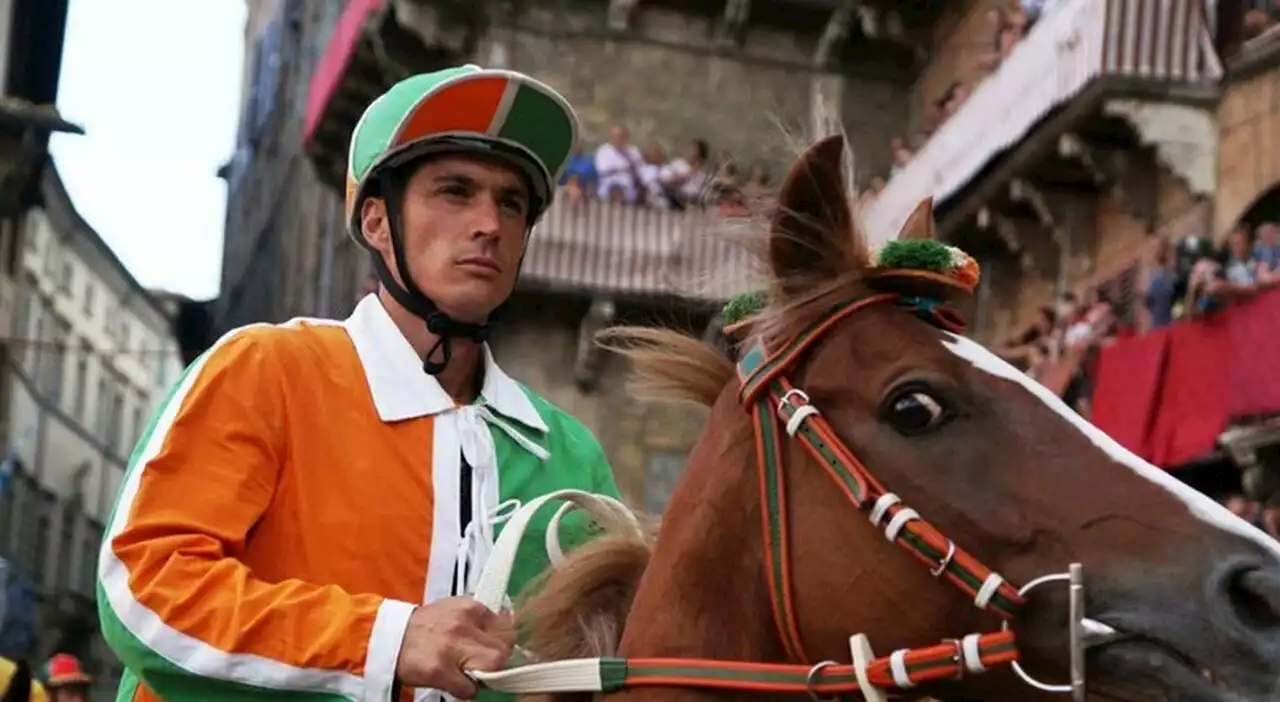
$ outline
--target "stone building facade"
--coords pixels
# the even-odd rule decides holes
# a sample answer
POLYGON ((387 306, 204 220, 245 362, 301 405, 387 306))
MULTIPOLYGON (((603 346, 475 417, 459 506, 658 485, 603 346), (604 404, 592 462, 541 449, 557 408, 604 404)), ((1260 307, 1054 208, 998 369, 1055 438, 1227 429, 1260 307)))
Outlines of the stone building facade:
POLYGON ((30 606, 34 636, 27 649, 10 652, 37 660, 60 651, 76 654, 96 675, 95 697, 112 692, 120 668, 99 637, 95 593, 97 558, 110 509, 122 484, 127 460, 163 394, 178 377, 183 366, 169 316, 151 292, 141 287, 74 207, 51 161, 42 171, 38 204, 24 219, 21 281, 18 288, 18 307, 5 337, 18 341, 15 363, 3 370, 10 392, 6 401, 5 470, 11 482, 0 494, 0 551, 9 556, 12 572, 35 585, 35 603, 10 602, 10 615, 30 606))
MULTIPOLYGON (((1217 236, 1238 219, 1258 216, 1276 179, 1274 139, 1266 131, 1280 103, 1271 53, 1227 49, 1238 3, 1197 0, 1069 0, 1038 21, 1014 51, 993 69, 996 0, 963 0, 922 8, 893 2, 691 3, 645 0, 455 3, 395 0, 301 3, 257 2, 250 34, 282 19, 296 46, 261 64, 288 76, 270 85, 308 85, 307 91, 275 89, 274 102, 256 107, 267 130, 239 156, 238 177, 265 187, 234 186, 228 219, 223 325, 306 314, 343 315, 369 273, 364 256, 343 234, 338 216, 347 138, 364 104, 401 76, 467 61, 528 72, 565 93, 580 111, 585 146, 598 145, 613 124, 626 124, 639 146, 657 141, 670 149, 699 136, 743 162, 762 161, 779 174, 800 144, 838 124, 848 134, 862 184, 875 174, 889 175, 891 138, 913 140, 916 155, 888 178, 886 190, 861 206, 861 222, 874 240, 889 238, 921 198, 934 197, 941 235, 980 258, 985 281, 967 310, 974 334, 987 342, 1006 336, 1062 291, 1101 288, 1113 294, 1132 318, 1146 252, 1154 240, 1193 234, 1217 236), (972 94, 931 137, 919 136, 938 100, 959 82, 972 94)), ((571 265, 533 247, 520 296, 529 312, 506 324, 494 347, 516 373, 582 416, 599 432, 632 498, 661 505, 663 474, 677 472, 698 415, 626 403, 621 364, 589 353, 588 331, 617 319, 622 306, 639 319, 656 319, 670 309, 695 332, 708 323, 729 287, 710 292, 691 286, 697 272, 741 266, 721 249, 691 246, 703 224, 671 216, 574 215, 553 211, 534 241, 551 240, 542 251, 607 237, 614 256, 665 273, 642 280, 591 269, 606 247, 580 254, 571 265), (682 255, 660 249, 679 231, 682 255)))

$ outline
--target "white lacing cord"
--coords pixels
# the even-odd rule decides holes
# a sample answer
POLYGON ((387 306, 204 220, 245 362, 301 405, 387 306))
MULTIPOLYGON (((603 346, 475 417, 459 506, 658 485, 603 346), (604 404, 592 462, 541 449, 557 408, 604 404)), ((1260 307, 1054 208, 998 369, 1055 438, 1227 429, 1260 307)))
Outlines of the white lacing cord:
POLYGON ((545 461, 550 458, 550 453, 546 449, 529 439, 507 422, 495 414, 485 405, 473 405, 476 414, 490 425, 498 428, 516 443, 540 460, 545 461))
POLYGON ((494 526, 508 520, 520 507, 520 501, 507 501, 486 512, 486 506, 489 500, 495 499, 498 483, 495 447, 491 427, 504 434, 520 447, 543 462, 550 458, 550 452, 527 437, 484 405, 467 405, 458 409, 456 418, 462 455, 471 468, 471 511, 473 518, 464 528, 457 545, 454 581, 454 592, 471 593, 477 586, 482 565, 487 562, 494 545, 494 526))
MULTIPOLYGON (((521 501, 513 498, 500 503, 481 518, 473 518, 464 530, 458 542, 459 563, 474 563, 492 551, 494 540, 494 527, 509 521, 522 505, 521 501)), ((464 577, 471 568, 460 567, 455 569, 454 592, 469 593, 473 591, 479 580, 479 572, 468 578, 464 577)))

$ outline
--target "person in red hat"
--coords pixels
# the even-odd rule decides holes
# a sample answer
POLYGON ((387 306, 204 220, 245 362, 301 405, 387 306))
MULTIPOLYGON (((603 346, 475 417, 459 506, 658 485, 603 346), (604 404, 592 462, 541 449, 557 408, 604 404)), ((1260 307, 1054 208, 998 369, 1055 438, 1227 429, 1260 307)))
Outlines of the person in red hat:
POLYGON ((65 653, 57 653, 45 665, 41 677, 51 697, 50 702, 87 702, 89 689, 93 679, 83 669, 81 663, 75 656, 65 653))

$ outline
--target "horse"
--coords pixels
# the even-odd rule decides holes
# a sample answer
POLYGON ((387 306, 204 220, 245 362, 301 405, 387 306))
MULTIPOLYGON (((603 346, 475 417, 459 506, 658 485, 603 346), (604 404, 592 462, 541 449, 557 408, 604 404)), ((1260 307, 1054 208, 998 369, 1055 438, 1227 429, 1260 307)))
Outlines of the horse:
MULTIPOLYGON (((739 322, 726 326, 733 352, 672 330, 619 326, 604 332, 599 343, 631 360, 638 398, 693 402, 709 408, 707 423, 655 533, 635 519, 564 555, 548 540, 557 565, 517 600, 518 620, 532 666, 476 676, 482 683, 565 702, 606 694, 618 702, 700 702, 730 695, 823 700, 839 695, 998 701, 1085 698, 1121 700, 1262 701, 1280 695, 1280 547, 1256 528, 1117 444, 1028 377, 964 335, 947 303, 972 290, 974 280, 887 263, 888 247, 873 249, 856 224, 843 168, 844 140, 836 135, 815 143, 796 160, 781 186, 778 206, 764 231, 768 282, 739 322)), ((931 201, 925 200, 904 224, 896 239, 937 255, 931 201)), ((617 506, 593 511, 604 524, 617 506)))

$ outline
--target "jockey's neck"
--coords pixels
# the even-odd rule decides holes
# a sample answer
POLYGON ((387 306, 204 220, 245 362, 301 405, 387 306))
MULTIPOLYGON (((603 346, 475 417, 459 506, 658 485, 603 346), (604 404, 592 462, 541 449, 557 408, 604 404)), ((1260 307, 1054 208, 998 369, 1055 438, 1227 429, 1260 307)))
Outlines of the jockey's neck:
MULTIPOLYGON (((483 348, 481 344, 467 339, 454 337, 451 341, 451 357, 446 367, 435 377, 445 391, 458 405, 470 404, 477 399, 483 380, 483 348)), ((401 306, 384 288, 379 291, 379 298, 393 321, 419 357, 423 359, 439 338, 427 330, 423 321, 401 306)))

